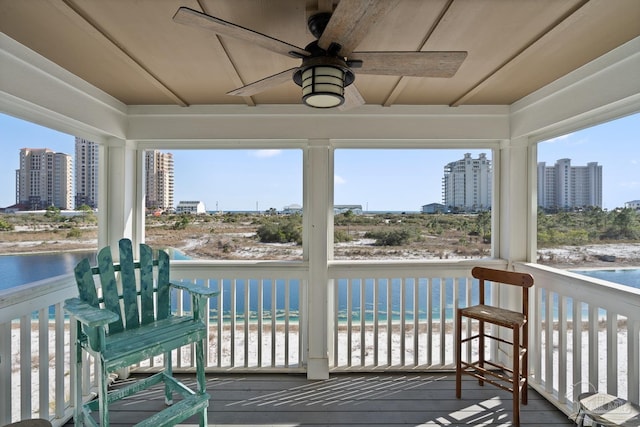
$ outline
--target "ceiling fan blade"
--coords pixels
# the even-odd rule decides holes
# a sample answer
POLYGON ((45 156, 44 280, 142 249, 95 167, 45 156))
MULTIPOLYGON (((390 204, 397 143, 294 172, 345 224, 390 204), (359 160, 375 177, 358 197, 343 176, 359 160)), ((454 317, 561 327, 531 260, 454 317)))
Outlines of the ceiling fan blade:
POLYGON ((310 54, 303 49, 266 35, 217 18, 186 7, 180 7, 172 19, 176 22, 187 25, 198 27, 209 30, 222 35, 228 36, 247 41, 251 43, 280 54, 297 58, 307 56, 310 54))
POLYGON ((227 93, 227 95, 242 96, 251 96, 275 86, 282 84, 286 82, 292 81, 292 74, 299 68, 292 68, 270 76, 233 90, 227 93))
POLYGON ((453 77, 468 54, 464 51, 451 51, 433 52, 429 51, 419 52, 354 52, 348 60, 362 60, 362 67, 353 69, 358 74, 392 75, 401 76, 432 77, 453 77))
POLYGON ((319 39, 318 44, 321 48, 327 50, 332 43, 338 43, 341 47, 339 54, 342 56, 348 56, 359 44, 366 35, 371 27, 375 25, 383 16, 397 4, 397 0, 341 0, 332 15, 330 20, 319 39))
POLYGON ((342 111, 348 110, 355 107, 366 104, 364 99, 356 87, 355 84, 351 84, 344 89, 345 102, 337 108, 342 111))

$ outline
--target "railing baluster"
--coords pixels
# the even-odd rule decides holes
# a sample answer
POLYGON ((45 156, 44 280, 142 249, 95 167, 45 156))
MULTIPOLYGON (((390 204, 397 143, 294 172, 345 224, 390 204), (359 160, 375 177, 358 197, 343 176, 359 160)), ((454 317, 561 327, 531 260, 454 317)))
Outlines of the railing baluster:
POLYGON ((432 278, 427 278, 427 293, 426 291, 427 298, 427 335, 426 339, 427 357, 427 366, 432 366, 433 362, 433 287, 432 278))
POLYGON ((599 390, 599 362, 598 358, 599 348, 599 339, 598 332, 599 328, 598 321, 598 309, 596 305, 590 303, 589 308, 589 348, 588 352, 589 380, 590 385, 596 389, 594 390, 599 390))
POLYGON ((373 337, 374 367, 377 367, 379 363, 379 298, 379 285, 377 280, 373 279, 373 331, 374 336, 373 337))
POLYGON ((346 308, 347 324, 347 362, 348 366, 352 366, 352 342, 353 338, 352 331, 353 302, 352 288, 353 284, 353 279, 349 279, 347 282, 347 304, 346 308))
POLYGON ((38 312, 38 348, 38 366, 39 406, 38 410, 40 418, 49 418, 49 386, 50 382, 49 377, 49 317, 48 308, 41 308, 38 312))
POLYGON ((32 418, 32 400, 31 377, 31 359, 32 355, 31 346, 31 313, 24 315, 20 317, 20 354, 28 356, 20 358, 20 387, 21 409, 21 419, 27 419, 32 418))
MULTIPOLYGON (((246 369, 249 365, 249 360, 248 356, 249 352, 250 328, 250 297, 251 291, 250 280, 246 279, 244 282, 245 291, 244 296, 244 321, 243 325, 244 339, 244 349, 243 356, 244 366, 246 369)), ((260 306, 261 302, 258 302, 258 306, 260 306)))
POLYGON ((400 308, 399 306, 400 314, 400 365, 405 367, 406 361, 406 335, 405 331, 406 325, 406 289, 407 285, 406 278, 402 278, 400 282, 400 308))
POLYGON ((60 419, 64 416, 65 400, 65 344, 65 321, 62 303, 57 303, 55 306, 55 344, 54 342, 55 350, 55 414, 56 418, 60 419))
POLYGON ((632 402, 639 403, 640 399, 640 320, 627 319, 627 376, 628 392, 627 399, 632 402))
POLYGON ((276 279, 272 277, 271 280, 271 366, 274 367, 276 366, 276 358, 277 340, 276 335, 277 299, 277 283, 276 279))
POLYGON ((360 365, 365 367, 366 341, 365 335, 366 333, 365 328, 366 324, 365 295, 365 279, 361 278, 359 284, 360 282, 360 360, 361 358, 360 365))
POLYGON ((572 378, 573 388, 573 401, 578 401, 578 397, 582 392, 582 343, 582 302, 577 300, 574 297, 573 302, 573 320, 572 325, 573 337, 572 361, 573 367, 573 374, 572 378))
POLYGON ((4 425, 12 423, 11 415, 12 413, 12 397, 14 397, 12 391, 12 367, 11 350, 12 346, 11 333, 12 323, 9 321, 5 323, 0 323, 0 424, 4 425))
POLYGON ((547 290, 545 297, 545 301, 544 305, 545 309, 544 348, 544 368, 545 372, 544 379, 547 391, 550 392, 553 390, 553 380, 554 376, 553 367, 553 293, 548 291, 547 290))
POLYGON ((617 397, 618 393, 618 345, 617 340, 618 316, 614 313, 608 310, 606 315, 607 321, 606 333, 607 335, 607 350, 608 348, 606 365, 607 385, 607 393, 617 397))
POLYGON ((445 278, 441 277, 439 285, 440 287, 440 319, 439 323, 440 327, 440 365, 445 366, 446 350, 446 336, 445 332, 446 312, 446 285, 445 278))
MULTIPOLYGON (((233 278, 230 282, 230 367, 236 366, 236 356, 235 351, 236 331, 237 309, 237 280, 233 278)), ((249 292, 246 290, 246 295, 249 292)))
POLYGON ((290 316, 291 312, 290 307, 290 280, 285 278, 284 287, 285 287, 284 292, 284 331, 285 335, 284 340, 284 366, 289 368, 290 351, 289 353, 290 345, 290 316))
POLYGON ((558 316, 558 398, 561 403, 566 402, 567 384, 567 337, 566 339, 567 331, 567 320, 566 316, 567 298, 564 296, 559 297, 558 316))
POLYGON ((392 366, 392 347, 393 325, 393 319, 392 296, 392 282, 390 278, 386 278, 386 287, 387 309, 387 359, 385 365, 388 366, 392 366))
MULTIPOLYGON (((263 366, 263 335, 264 299, 264 291, 265 281, 261 279, 256 281, 258 289, 257 308, 257 353, 258 359, 257 364, 258 368, 263 366)), ((245 357, 248 359, 249 354, 246 350, 245 357)), ((250 311, 247 304, 245 310, 250 311)), ((250 328, 250 322, 249 325, 250 328)))
POLYGON ((419 278, 415 277, 413 279, 413 329, 414 333, 413 338, 413 365, 418 367, 419 363, 419 301, 419 278))

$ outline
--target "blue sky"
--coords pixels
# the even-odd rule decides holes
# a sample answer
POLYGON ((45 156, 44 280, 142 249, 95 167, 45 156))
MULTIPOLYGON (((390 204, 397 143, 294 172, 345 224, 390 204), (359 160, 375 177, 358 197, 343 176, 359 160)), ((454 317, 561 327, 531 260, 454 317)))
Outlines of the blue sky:
MULTIPOLYGON (((236 150, 202 151, 174 150, 175 200, 203 200, 208 210, 265 210, 271 208, 281 209, 290 204, 302 204, 302 154, 300 150, 236 150)), ((441 202, 441 180, 445 164, 462 158, 465 152, 470 152, 475 159, 483 151, 491 158, 490 150, 335 150, 335 204, 358 204, 371 211, 418 211, 424 203, 441 202)), ((573 165, 578 166, 595 161, 603 166, 603 207, 608 209, 623 206, 626 201, 640 199, 640 113, 591 128, 565 135, 540 144, 538 151, 538 159, 552 166, 559 158, 570 158, 573 165)), ((0 159, 0 207, 9 206, 15 202, 15 171, 18 167, 20 148, 46 148, 74 155, 74 137, 5 115, 0 114, 0 144, 3 154, 0 159)))

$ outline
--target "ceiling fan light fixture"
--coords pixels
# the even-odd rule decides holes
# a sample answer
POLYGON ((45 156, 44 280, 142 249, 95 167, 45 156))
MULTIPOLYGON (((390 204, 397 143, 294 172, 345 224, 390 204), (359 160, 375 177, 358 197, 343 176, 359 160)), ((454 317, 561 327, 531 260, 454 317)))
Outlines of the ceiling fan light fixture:
POLYGON ((318 65, 306 69, 301 73, 302 83, 302 101, 307 105, 316 108, 330 108, 342 105, 344 101, 345 71, 338 67, 327 65, 318 65))

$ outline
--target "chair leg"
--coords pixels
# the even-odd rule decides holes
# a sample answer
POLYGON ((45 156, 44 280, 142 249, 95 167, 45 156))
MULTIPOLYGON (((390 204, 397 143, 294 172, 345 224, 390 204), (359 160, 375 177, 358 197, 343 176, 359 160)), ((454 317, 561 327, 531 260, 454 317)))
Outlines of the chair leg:
MULTIPOLYGON (((198 390, 198 394, 202 394, 206 393, 206 382, 204 360, 204 344, 203 340, 199 340, 201 341, 196 342, 196 362, 198 390)), ((208 422, 207 419, 207 408, 205 407, 202 411, 199 422, 199 427, 206 427, 208 422)))
MULTIPOLYGON (((75 378, 75 397, 74 420, 74 425, 84 425, 83 412, 82 408, 83 404, 83 352, 79 337, 76 337, 75 346, 76 367, 75 378)), ((81 327, 78 321, 78 325, 76 330, 76 334, 81 334, 81 327)))
POLYGON ((513 422, 516 427, 520 425, 519 409, 520 407, 520 352, 519 350, 520 346, 519 327, 514 327, 513 330, 513 376, 512 380, 513 394, 513 422))
POLYGON ((101 360, 99 364, 99 370, 98 374, 99 382, 99 409, 101 421, 101 427, 108 427, 110 422, 109 421, 108 394, 108 373, 105 366, 103 361, 101 360))
POLYGON ((462 365, 461 361, 462 355, 462 342, 461 344, 462 335, 461 328, 462 324, 461 315, 456 310, 456 330, 455 337, 456 347, 455 351, 456 363, 456 396, 458 399, 461 398, 461 387, 462 365))
MULTIPOLYGON (((172 371, 172 352, 168 352, 164 354, 165 374, 168 378, 173 376, 172 371)), ((165 402, 167 406, 172 405, 173 403, 173 394, 168 382, 165 380, 165 402)))

